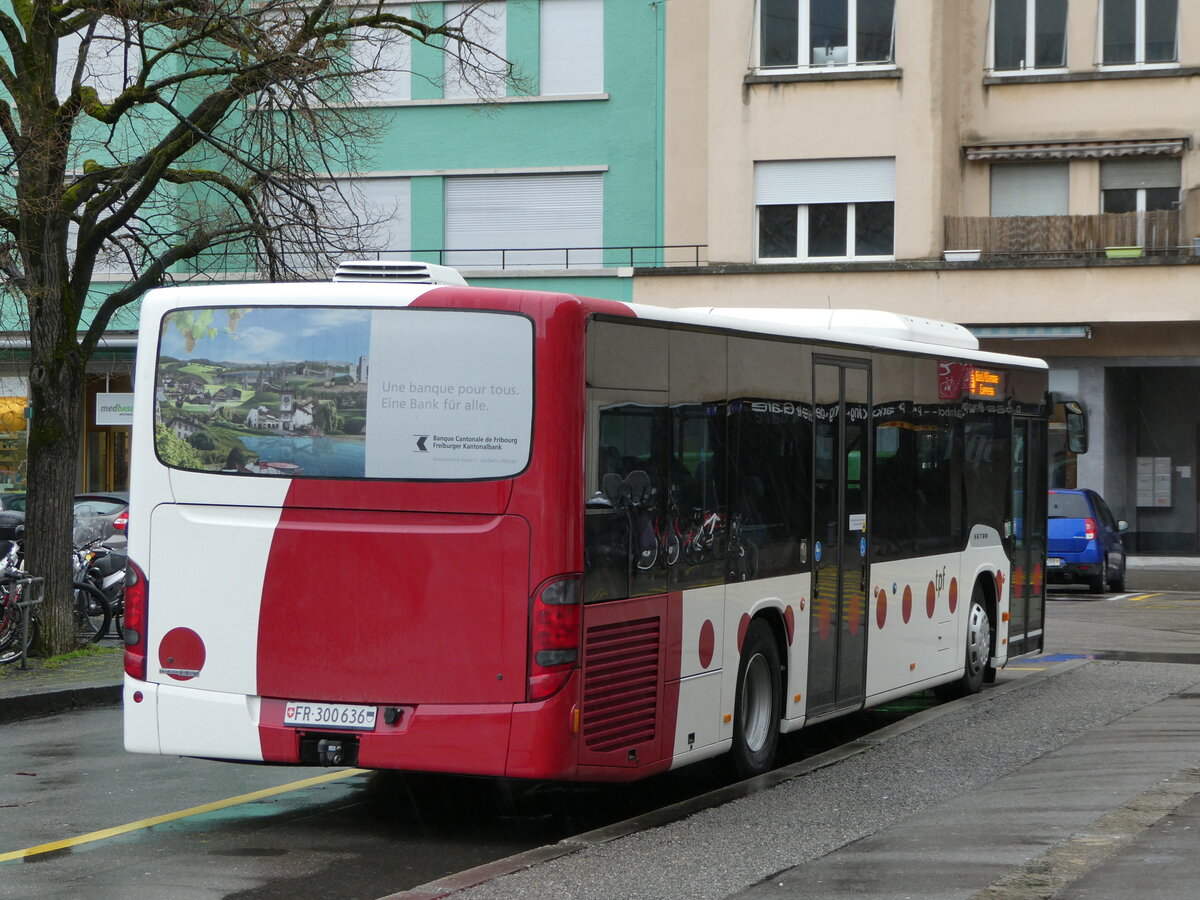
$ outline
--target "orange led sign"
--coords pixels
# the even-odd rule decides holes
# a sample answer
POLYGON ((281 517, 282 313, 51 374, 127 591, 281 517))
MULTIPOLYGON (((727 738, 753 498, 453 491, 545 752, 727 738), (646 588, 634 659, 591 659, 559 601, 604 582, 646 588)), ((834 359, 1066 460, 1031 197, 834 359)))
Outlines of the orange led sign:
POLYGON ((1004 394, 1004 379, 1001 373, 975 367, 970 367, 968 374, 968 395, 974 399, 996 399, 1004 394))

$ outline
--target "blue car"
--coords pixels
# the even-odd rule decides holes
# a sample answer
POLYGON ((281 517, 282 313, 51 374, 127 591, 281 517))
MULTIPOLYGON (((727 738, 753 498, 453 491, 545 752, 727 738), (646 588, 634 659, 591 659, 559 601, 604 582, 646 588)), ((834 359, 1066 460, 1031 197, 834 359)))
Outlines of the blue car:
POLYGON ((1100 495, 1089 489, 1070 490, 1050 489, 1048 500, 1047 582, 1060 584, 1087 583, 1092 593, 1104 593, 1107 589, 1117 592, 1125 590, 1126 556, 1121 535, 1128 527, 1126 522, 1116 520, 1100 495))

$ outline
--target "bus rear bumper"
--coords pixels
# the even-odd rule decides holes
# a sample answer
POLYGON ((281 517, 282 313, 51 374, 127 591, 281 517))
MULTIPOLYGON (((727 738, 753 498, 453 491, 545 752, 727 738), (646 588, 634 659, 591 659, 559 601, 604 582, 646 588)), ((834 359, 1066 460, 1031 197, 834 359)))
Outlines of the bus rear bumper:
POLYGON ((238 694, 198 690, 180 686, 139 681, 126 675, 124 682, 124 743, 127 751, 251 761, 260 761, 264 758, 258 736, 259 698, 238 694))
POLYGON ((310 766, 322 762, 310 751, 323 740, 336 740, 345 750, 345 764, 371 768, 534 779, 628 781, 667 767, 665 760, 650 760, 625 767, 580 767, 578 763, 578 673, 557 694, 541 702, 510 704, 426 704, 378 708, 374 731, 303 728, 283 724, 286 701, 125 679, 125 746, 132 752, 164 754, 310 766))

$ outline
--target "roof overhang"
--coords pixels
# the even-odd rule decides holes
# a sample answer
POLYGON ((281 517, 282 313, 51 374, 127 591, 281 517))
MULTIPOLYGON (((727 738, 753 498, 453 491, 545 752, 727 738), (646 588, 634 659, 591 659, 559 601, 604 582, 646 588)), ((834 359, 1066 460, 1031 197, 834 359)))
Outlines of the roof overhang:
POLYGON ((1116 140, 1075 140, 1008 143, 985 143, 965 145, 964 152, 967 160, 978 161, 1040 160, 1047 159, 1086 159, 1145 156, 1181 156, 1189 143, 1189 137, 1165 137, 1116 140))

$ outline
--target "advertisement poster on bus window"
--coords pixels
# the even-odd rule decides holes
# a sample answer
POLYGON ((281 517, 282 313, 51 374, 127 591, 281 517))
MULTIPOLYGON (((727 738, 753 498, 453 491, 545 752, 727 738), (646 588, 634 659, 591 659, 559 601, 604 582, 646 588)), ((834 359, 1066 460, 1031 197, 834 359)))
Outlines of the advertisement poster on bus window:
POLYGON ((468 480, 510 477, 522 471, 528 460, 532 421, 533 325, 524 317, 487 312, 317 307, 245 307, 176 310, 165 317, 161 334, 156 387, 156 450, 163 463, 181 468, 230 474, 297 477, 468 480))

